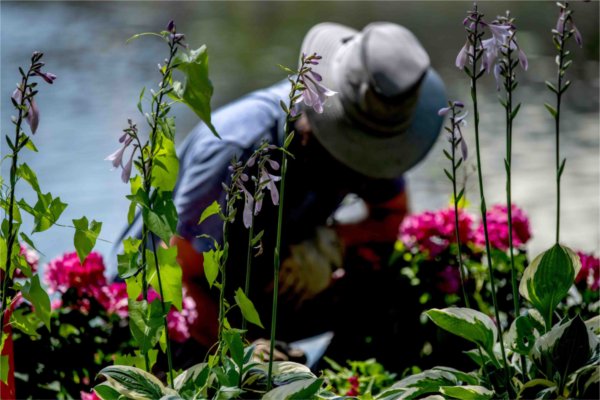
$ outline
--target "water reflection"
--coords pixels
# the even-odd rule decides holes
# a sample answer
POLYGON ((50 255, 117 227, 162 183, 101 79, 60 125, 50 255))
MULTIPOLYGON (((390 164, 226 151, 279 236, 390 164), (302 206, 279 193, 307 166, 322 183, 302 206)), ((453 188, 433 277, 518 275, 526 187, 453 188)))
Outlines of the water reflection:
MULTIPOLYGON (((37 172, 44 188, 69 203, 63 222, 85 215, 104 222, 102 237, 113 240, 125 220, 127 188, 103 158, 117 147, 117 139, 129 116, 142 121, 134 105, 141 87, 156 85, 159 78, 154 66, 163 59, 165 48, 159 41, 147 38, 126 45, 124 41, 134 33, 162 28, 171 17, 193 45, 206 43, 210 52, 211 76, 215 87, 214 106, 222 104, 244 93, 270 84, 282 78, 277 63, 294 65, 302 36, 313 24, 327 20, 343 23, 359 28, 374 20, 387 20, 403 24, 414 31, 430 54, 434 65, 445 79, 453 98, 468 99, 465 77, 453 67, 454 58, 463 41, 461 21, 471 2, 172 2, 63 2, 33 3, 1 2, 1 123, 3 133, 11 130, 9 116, 12 111, 9 97, 17 76, 16 66, 27 61, 33 50, 44 50, 48 70, 60 76, 53 87, 44 87, 38 102, 42 113, 40 127, 35 139, 40 151, 38 158, 28 153, 24 158, 37 172)), ((488 15, 495 15, 509 8, 518 19, 520 42, 530 57, 530 72, 525 75, 517 97, 526 102, 517 121, 514 143, 514 199, 532 215, 535 238, 531 246, 538 251, 551 242, 554 219, 553 152, 552 123, 540 104, 551 99, 542 82, 552 78, 554 69, 549 31, 557 17, 554 3, 520 2, 516 3, 485 3, 481 6, 488 15)), ((584 36, 585 48, 574 50, 575 65, 570 72, 576 79, 567 97, 571 107, 567 112, 563 150, 568 160, 563 182, 564 241, 587 250, 598 249, 599 190, 598 135, 598 3, 575 4, 577 23, 584 36)), ((502 113, 496 102, 491 79, 487 79, 482 116, 487 191, 491 202, 504 200, 502 113)), ((449 192, 441 168, 441 140, 424 163, 409 174, 413 209, 417 211, 446 204, 449 192)), ((49 258, 72 248, 72 231, 61 227, 38 235, 41 250, 49 258)), ((196 122, 194 115, 182 107, 175 110, 180 139, 196 122)), ((99 242, 98 249, 107 255, 111 244, 99 242)), ((31 200, 33 195, 21 186, 19 194, 31 200)), ((475 199, 475 179, 470 179, 471 197, 475 199)))

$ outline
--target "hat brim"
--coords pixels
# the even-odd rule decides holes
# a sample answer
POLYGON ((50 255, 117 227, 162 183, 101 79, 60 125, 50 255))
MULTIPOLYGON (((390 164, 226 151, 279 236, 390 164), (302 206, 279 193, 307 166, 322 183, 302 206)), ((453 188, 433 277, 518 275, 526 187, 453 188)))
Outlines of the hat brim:
MULTIPOLYGON (((359 173, 374 178, 395 178, 404 173, 424 158, 435 142, 441 130, 443 119, 436 112, 447 104, 444 84, 439 75, 430 67, 422 81, 411 124, 406 130, 390 137, 384 137, 366 132, 355 125, 346 115, 339 95, 329 97, 324 106, 323 113, 316 113, 313 109, 307 108, 305 110, 314 134, 326 150, 337 160, 359 173)), ((321 83, 329 89, 339 92, 338 80, 341 69, 340 60, 347 39, 361 33, 342 25, 331 23, 322 23, 312 28, 306 36, 301 49, 307 53, 316 52, 323 57, 320 64, 313 69, 324 78, 321 83)))

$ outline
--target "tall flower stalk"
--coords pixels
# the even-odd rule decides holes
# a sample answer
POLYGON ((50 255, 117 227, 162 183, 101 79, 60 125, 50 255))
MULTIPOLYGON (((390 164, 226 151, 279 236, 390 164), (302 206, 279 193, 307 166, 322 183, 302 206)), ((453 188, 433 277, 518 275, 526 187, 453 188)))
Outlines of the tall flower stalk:
POLYGON ((327 97, 335 95, 336 92, 329 90, 320 83, 322 78, 319 74, 312 70, 311 65, 318 65, 322 57, 316 53, 308 55, 302 53, 300 61, 300 66, 296 72, 283 66, 284 71, 289 73, 288 79, 291 85, 288 104, 281 100, 281 107, 285 113, 284 138, 282 150, 280 193, 275 247, 274 252, 273 296, 270 338, 270 347, 268 367, 267 387, 269 391, 272 386, 272 372, 275 347, 280 268, 281 262, 280 256, 286 176, 288 161, 288 148, 294 137, 294 124, 302 115, 297 111, 296 104, 303 101, 306 106, 311 108, 318 113, 323 113, 323 105, 327 97))
POLYGON ((473 104, 475 141, 482 221, 484 231, 486 252, 492 299, 501 351, 505 374, 507 390, 512 390, 505 347, 502 338, 502 329, 497 298, 496 289, 487 222, 487 212, 484 191, 479 140, 479 118, 477 92, 477 82, 487 69, 489 73, 494 58, 497 54, 495 50, 502 41, 502 37, 504 33, 501 29, 491 30, 493 37, 484 42, 482 38, 484 34, 483 28, 488 25, 483 20, 483 14, 479 13, 475 4, 473 10, 469 12, 464 21, 465 28, 467 33, 467 41, 457 56, 456 66, 464 71, 469 76, 471 83, 471 96, 473 104))
POLYGON ((461 127, 465 122, 466 112, 461 115, 459 115, 464 106, 462 102, 455 101, 448 103, 448 107, 440 109, 438 115, 445 115, 451 112, 450 119, 450 127, 444 127, 449 134, 448 139, 451 145, 451 151, 444 150, 445 155, 452 164, 451 172, 446 169, 444 171, 452 184, 453 190, 454 215, 455 219, 455 232, 457 247, 457 261, 464 303, 466 307, 470 308, 470 303, 466 292, 465 283, 465 277, 466 267, 463 265, 459 224, 459 212, 460 208, 459 204, 464 195, 464 186, 458 193, 457 182, 457 172, 460 167, 467 157, 467 146, 461 131, 461 127), (456 149, 460 146, 461 155, 457 158, 456 149))
MULTIPOLYGON (((7 143, 12 152, 9 157, 11 161, 9 176, 9 189, 8 198, 2 205, 5 211, 7 224, 6 239, 3 238, 6 254, 6 264, 2 266, 4 271, 0 271, 2 279, 0 330, 1 335, 5 324, 7 315, 7 304, 10 297, 9 291, 12 287, 14 269, 18 267, 18 262, 13 269, 14 256, 19 254, 19 247, 17 241, 20 225, 15 219, 17 205, 15 191, 18 179, 23 178, 39 193, 39 187, 34 173, 25 164, 19 166, 19 153, 26 147, 35 148, 28 135, 21 129, 24 121, 29 125, 32 134, 36 133, 39 122, 40 115, 35 99, 38 92, 37 83, 30 81, 35 77, 40 77, 51 85, 56 78, 54 74, 40 71, 44 64, 41 60, 44 54, 40 52, 33 52, 27 72, 20 68, 21 80, 11 97, 12 104, 17 110, 17 116, 12 119, 15 129, 14 140, 6 136, 7 143)), ((26 212, 35 211, 25 209, 26 212)))
POLYGON ((582 38, 580 33, 573 21, 573 12, 569 7, 569 2, 561 3, 557 3, 559 10, 559 17, 555 29, 552 30, 553 38, 553 42, 557 51, 556 63, 558 67, 556 85, 546 80, 546 85, 556 96, 556 103, 555 107, 546 103, 545 105, 547 109, 554 118, 555 122, 555 143, 556 185, 556 244, 559 244, 560 234, 560 208, 561 192, 560 188, 561 178, 565 166, 566 158, 561 161, 560 156, 560 142, 559 138, 560 130, 561 103, 563 94, 568 88, 571 82, 565 79, 565 75, 572 62, 569 58, 571 52, 565 48, 570 38, 574 37, 578 45, 582 47, 582 38))

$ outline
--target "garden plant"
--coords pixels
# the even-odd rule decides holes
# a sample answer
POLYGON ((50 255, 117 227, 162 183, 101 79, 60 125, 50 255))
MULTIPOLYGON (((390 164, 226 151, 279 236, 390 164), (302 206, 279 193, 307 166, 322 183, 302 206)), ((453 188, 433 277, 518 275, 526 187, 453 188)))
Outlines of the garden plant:
POLYGON ((512 199, 512 179, 519 171, 512 159, 513 135, 521 106, 515 99, 519 78, 529 67, 525 51, 517 40, 516 19, 509 13, 490 20, 476 3, 463 21, 466 38, 454 64, 467 75, 471 101, 450 100, 438 113, 447 118, 444 136, 449 144, 442 152, 449 165, 439 174, 448 178, 451 202, 447 208, 407 216, 401 224, 391 258, 384 267, 402 284, 418 293, 414 306, 422 319, 403 323, 421 333, 419 343, 411 343, 424 357, 401 373, 389 372, 375 360, 326 360, 328 367, 316 372, 301 363, 274 360, 277 326, 281 243, 286 189, 288 164, 295 161, 290 145, 297 139, 293 125, 307 108, 322 114, 328 98, 338 94, 322 85, 320 76, 311 68, 323 58, 317 53, 301 54, 297 68, 281 67, 290 84, 288 101, 280 104, 285 120, 283 145, 261 143, 247 159, 231 159, 227 181, 223 183, 224 203, 214 202, 202 212, 198 225, 211 217, 223 220, 222 242, 208 236, 213 246, 203 254, 205 280, 219 291, 218 340, 207 354, 197 354, 197 364, 180 369, 176 364, 178 346, 185 343, 198 316, 197 306, 182 285, 182 271, 171 239, 176 233, 178 217, 173 198, 179 167, 175 144, 175 118, 169 114, 175 104, 185 104, 219 137, 211 122, 212 85, 209 79, 207 47, 192 50, 172 20, 162 32, 137 34, 129 40, 160 40, 166 44, 166 58, 158 67, 159 87, 142 90, 137 103, 144 129, 130 118, 119 140, 119 148, 106 158, 130 187, 127 223, 141 219, 141 237, 124 238, 118 260, 118 280, 107 282, 103 257, 93 250, 102 224, 84 217, 73 221, 75 250, 49 262, 40 278, 35 242, 21 230, 21 210, 34 216, 34 233, 56 226, 66 204, 41 190, 34 171, 18 159, 21 151, 37 151, 32 139, 41 118, 35 101, 38 77, 51 85, 57 76, 43 71, 42 53, 34 52, 27 70, 19 68, 21 80, 11 98, 17 114, 13 119, 15 136, 6 135, 10 173, 8 182, 2 181, 1 204, 4 211, 0 241, 2 289, 2 333, 0 365, 3 398, 26 396, 30 398, 135 399, 431 399, 535 399, 597 398, 600 394, 600 324, 599 311, 600 261, 594 255, 578 252, 560 242, 560 182, 567 162, 560 154, 561 108, 567 88, 571 54, 582 41, 569 3, 557 3, 558 21, 550 30, 556 50, 556 75, 545 83, 557 102, 544 105, 555 122, 556 178, 556 240, 547 250, 530 259, 525 246, 532 236, 528 216, 512 199), (506 204, 486 205, 480 138, 487 120, 479 112, 480 81, 494 77, 506 130, 506 204), (279 212, 271 225, 276 241, 273 257, 273 295, 271 315, 259 315, 249 292, 255 256, 263 252, 261 240, 265 232, 254 227, 266 196, 279 212), (231 225, 238 217, 248 230, 244 287, 231 289, 227 279, 231 225), (247 338, 248 324, 270 328, 270 352, 261 355, 247 338), (462 173, 472 158, 477 169, 478 194, 468 193, 462 173), (20 180, 29 184, 38 197, 34 206, 15 198, 15 187, 20 180), (454 355, 435 343, 444 334, 468 362, 454 362, 454 355), (477 217, 467 209, 471 202, 480 206, 477 217), (474 138, 465 135, 466 123, 473 124, 474 138), (74 357, 81 361, 75 367, 67 361, 74 357), (23 121, 29 125, 31 135, 22 130, 23 121), (243 322, 235 327, 234 313, 243 322))

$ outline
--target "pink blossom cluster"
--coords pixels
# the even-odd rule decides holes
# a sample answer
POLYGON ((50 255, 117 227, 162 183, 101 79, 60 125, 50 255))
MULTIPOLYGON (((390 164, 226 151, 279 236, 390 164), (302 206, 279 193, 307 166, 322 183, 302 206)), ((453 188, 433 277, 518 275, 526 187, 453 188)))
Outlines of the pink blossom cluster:
MULTIPOLYGON (((509 249, 508 207, 504 205, 498 204, 493 206, 486 212, 488 229, 489 240, 492 247, 505 251, 509 249)), ((531 234, 529 220, 524 211, 513 204, 511 209, 512 217, 512 231, 513 247, 518 248, 523 246, 530 240, 531 234)), ((485 237, 483 224, 480 223, 475 234, 475 243, 481 247, 485 247, 485 237)))
MULTIPOLYGON (((422 213, 408 216, 404 219, 400 227, 400 241, 406 246, 410 248, 418 247, 419 251, 425 252, 431 257, 435 257, 446 249, 452 243, 456 243, 455 226, 455 214, 453 206, 439 211, 426 211, 422 213)), ((458 217, 459 234, 462 244, 474 241, 473 218, 470 214, 459 208, 458 217)))
POLYGON ((589 289, 596 291, 600 288, 600 259, 589 253, 577 252, 580 259, 582 266, 575 280, 576 284, 584 282, 589 289))
MULTIPOLYGON (((428 211, 406 217, 400 227, 399 240, 409 248, 417 247, 419 251, 425 252, 432 258, 446 250, 451 243, 456 243, 455 228, 454 207, 448 208, 436 211, 428 211)), ((488 228, 488 233, 491 246, 504 251, 508 250, 508 208, 503 205, 495 205, 486 213, 488 228)), ((472 243, 480 248, 484 248, 485 244, 484 228, 481 222, 474 226, 474 217, 463 209, 459 209, 459 233, 462 244, 472 243)), ((530 227, 528 218, 524 211, 512 204, 513 246, 521 247, 528 242, 531 237, 530 227)))
MULTIPOLYGON (((104 273, 105 268, 102 257, 99 253, 94 252, 90 253, 82 265, 76 253, 74 252, 65 254, 51 261, 45 268, 45 281, 50 293, 65 293, 71 288, 76 288, 78 294, 81 298, 77 305, 80 310, 87 313, 90 309, 90 298, 94 298, 104 309, 108 315, 116 315, 121 318, 126 318, 128 314, 128 296, 125 282, 107 283, 104 273)), ((172 308, 167 316, 167 320, 170 338, 178 342, 183 342, 190 338, 190 327, 198 317, 195 301, 184 292, 182 311, 172 308)), ((155 290, 150 288, 147 298, 150 302, 159 297, 155 290)), ((61 307, 63 303, 57 298, 52 304, 53 309, 61 307)))
MULTIPOLYGON (((39 261, 39 254, 35 250, 30 248, 26 245, 20 242, 20 255, 24 257, 26 262, 29 266, 31 268, 32 272, 36 272, 38 267, 39 261)), ((21 270, 17 268, 14 273, 14 278, 25 278, 25 276, 21 270)))

